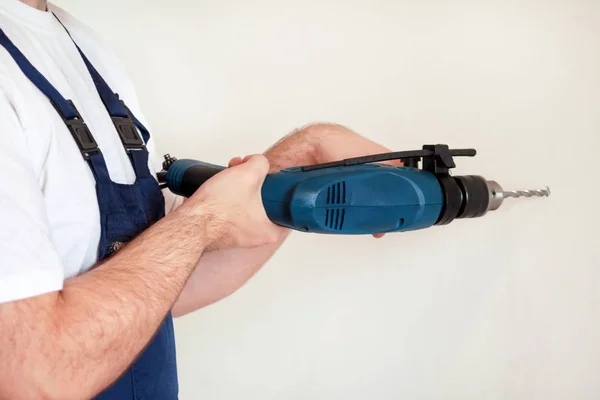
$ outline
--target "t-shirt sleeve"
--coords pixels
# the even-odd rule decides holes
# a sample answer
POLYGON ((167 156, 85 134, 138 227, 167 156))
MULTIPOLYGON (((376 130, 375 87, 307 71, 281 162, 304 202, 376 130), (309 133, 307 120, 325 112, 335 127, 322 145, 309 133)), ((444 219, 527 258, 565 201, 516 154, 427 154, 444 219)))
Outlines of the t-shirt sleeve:
POLYGON ((63 289, 64 269, 52 241, 45 206, 43 194, 28 155, 25 136, 17 115, 2 89, 0 89, 0 304, 63 289))

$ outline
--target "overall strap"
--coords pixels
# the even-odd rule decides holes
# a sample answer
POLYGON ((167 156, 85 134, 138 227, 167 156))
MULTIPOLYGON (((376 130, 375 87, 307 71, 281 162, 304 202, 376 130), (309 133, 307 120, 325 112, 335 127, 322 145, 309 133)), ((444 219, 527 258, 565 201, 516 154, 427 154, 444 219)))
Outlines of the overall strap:
POLYGON ((54 87, 29 61, 18 48, 17 48, 0 28, 0 45, 6 49, 26 77, 45 95, 61 117, 74 139, 84 159, 88 162, 93 173, 97 181, 103 181, 110 180, 107 168, 102 154, 92 134, 72 101, 65 99, 54 87))
POLYGON ((91 76, 98 93, 110 116, 121 139, 123 145, 132 162, 136 175, 138 178, 150 175, 148 167, 148 154, 145 144, 150 140, 150 135, 148 131, 140 121, 135 117, 116 93, 112 91, 110 87, 73 39, 70 33, 57 16, 53 13, 58 22, 62 25, 74 44, 83 60, 91 76), (141 132, 141 139, 137 129, 141 132))

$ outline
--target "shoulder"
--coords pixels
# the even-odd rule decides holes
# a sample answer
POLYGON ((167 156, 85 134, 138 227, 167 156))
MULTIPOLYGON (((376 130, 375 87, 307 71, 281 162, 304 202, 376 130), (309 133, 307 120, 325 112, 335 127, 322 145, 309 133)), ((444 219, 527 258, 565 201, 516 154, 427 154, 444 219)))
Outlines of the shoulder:
POLYGON ((57 17, 66 28, 82 51, 111 87, 116 92, 122 97, 137 102, 135 98, 135 92, 133 82, 125 64, 115 49, 103 35, 93 29, 87 24, 64 9, 53 4, 49 3, 48 7, 57 17))
POLYGON ((84 42, 87 47, 93 46, 93 51, 103 53, 103 55, 109 56, 112 62, 120 62, 118 57, 105 38, 83 21, 79 19, 64 9, 51 3, 48 3, 48 7, 56 16, 62 24, 66 27, 77 43, 81 47, 80 42, 84 42))
POLYGON ((67 11, 55 5, 49 3, 49 7, 68 30, 74 40, 86 56, 115 93, 122 99, 137 118, 141 120, 144 125, 149 125, 142 111, 134 81, 127 66, 111 43, 100 33, 95 30, 83 21, 77 18, 67 11))

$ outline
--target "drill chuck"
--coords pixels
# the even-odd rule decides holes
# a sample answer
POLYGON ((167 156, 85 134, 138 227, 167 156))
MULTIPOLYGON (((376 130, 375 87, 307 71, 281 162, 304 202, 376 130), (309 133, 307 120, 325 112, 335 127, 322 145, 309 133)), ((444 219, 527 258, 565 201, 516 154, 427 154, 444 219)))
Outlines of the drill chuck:
POLYGON ((477 218, 485 215, 490 208, 490 204, 493 198, 486 179, 480 176, 473 175, 459 176, 453 177, 449 175, 437 176, 444 193, 444 206, 436 225, 444 225, 449 223, 456 219, 473 218, 477 218))
POLYGON ((546 197, 550 195, 550 191, 548 188, 544 189, 509 191, 505 191, 497 182, 488 180, 480 176, 473 175, 452 177, 446 176, 439 178, 441 185, 444 189, 445 206, 436 225, 446 224, 455 219, 472 218, 476 218, 484 216, 489 211, 495 211, 501 206, 506 198, 533 197, 546 197), (452 186, 455 184, 458 188, 458 190, 452 186), (447 181, 452 178, 451 184, 447 181))

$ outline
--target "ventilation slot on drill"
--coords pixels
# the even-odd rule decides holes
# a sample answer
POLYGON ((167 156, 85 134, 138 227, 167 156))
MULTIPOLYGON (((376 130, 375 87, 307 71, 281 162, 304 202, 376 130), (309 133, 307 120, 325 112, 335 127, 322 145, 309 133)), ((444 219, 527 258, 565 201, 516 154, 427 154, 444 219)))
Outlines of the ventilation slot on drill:
POLYGON ((327 204, 345 204, 346 200, 346 181, 342 181, 332 185, 328 188, 327 195, 327 204))
MULTIPOLYGON (((327 205, 342 205, 346 203, 346 181, 341 181, 329 186, 327 190, 327 205)), ((342 230, 345 217, 345 208, 327 208, 325 218, 325 226, 334 230, 342 230)))
POLYGON ((333 209, 326 209, 326 218, 325 225, 329 228, 335 230, 342 230, 345 217, 345 209, 341 208, 337 208, 333 209))

